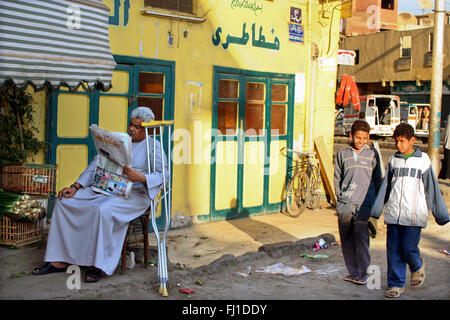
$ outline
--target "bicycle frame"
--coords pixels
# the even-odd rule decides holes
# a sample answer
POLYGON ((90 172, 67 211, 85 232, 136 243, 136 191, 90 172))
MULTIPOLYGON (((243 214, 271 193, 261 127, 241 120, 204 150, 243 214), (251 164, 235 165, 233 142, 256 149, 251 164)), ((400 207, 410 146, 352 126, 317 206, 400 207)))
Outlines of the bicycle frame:
POLYGON ((294 162, 288 170, 289 173, 286 185, 286 209, 289 214, 294 217, 298 216, 305 208, 307 204, 314 210, 320 206, 320 190, 319 186, 321 185, 320 171, 320 167, 318 159, 315 159, 315 152, 307 152, 305 153, 289 149, 285 147, 280 150, 280 151, 284 156, 289 157, 287 153, 288 151, 292 153, 291 158, 294 162), (303 178, 297 181, 304 181, 299 184, 298 182, 294 182, 293 179, 299 179, 303 174, 303 178), (297 158, 293 156, 297 154, 297 158))

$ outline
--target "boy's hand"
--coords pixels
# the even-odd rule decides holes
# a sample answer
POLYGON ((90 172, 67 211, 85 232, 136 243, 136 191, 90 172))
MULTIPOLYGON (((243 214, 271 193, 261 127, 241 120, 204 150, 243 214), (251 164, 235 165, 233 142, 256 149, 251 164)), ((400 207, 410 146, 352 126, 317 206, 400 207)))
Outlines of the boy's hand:
POLYGON ((374 218, 375 217, 370 217, 368 221, 368 223, 369 233, 372 238, 376 238, 377 232, 378 219, 374 218))

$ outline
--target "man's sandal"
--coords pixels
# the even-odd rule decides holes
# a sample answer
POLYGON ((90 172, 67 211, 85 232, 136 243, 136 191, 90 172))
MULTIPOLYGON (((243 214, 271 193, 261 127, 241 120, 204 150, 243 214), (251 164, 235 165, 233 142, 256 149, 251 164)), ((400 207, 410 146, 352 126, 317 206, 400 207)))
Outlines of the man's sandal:
POLYGON ((425 277, 425 264, 423 259, 421 256, 422 266, 416 272, 412 272, 411 275, 411 287, 417 288, 423 285, 425 277))
POLYGON ((96 282, 100 279, 101 275, 101 270, 98 269, 94 267, 90 267, 86 270, 84 278, 84 282, 96 282))
POLYGON ((388 289, 385 294, 385 297, 390 298, 396 298, 400 297, 400 296, 404 291, 404 287, 391 287, 393 288, 388 288, 388 289))
POLYGON ((66 266, 62 268, 58 268, 49 262, 46 262, 43 266, 39 267, 33 269, 32 274, 35 275, 43 275, 52 273, 65 272, 67 269, 67 264, 66 266))

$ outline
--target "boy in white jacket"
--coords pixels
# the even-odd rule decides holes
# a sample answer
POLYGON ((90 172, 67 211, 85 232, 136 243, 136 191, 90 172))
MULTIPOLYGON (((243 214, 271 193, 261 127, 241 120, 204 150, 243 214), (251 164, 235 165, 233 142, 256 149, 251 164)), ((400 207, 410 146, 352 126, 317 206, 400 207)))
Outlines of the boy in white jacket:
POLYGON ((413 147, 415 139, 413 127, 402 122, 395 128, 394 135, 398 152, 393 155, 389 161, 384 180, 371 211, 371 217, 379 218, 384 211, 385 215, 384 220, 387 225, 387 254, 388 272, 387 277, 388 287, 385 296, 391 298, 397 298, 403 293, 406 280, 406 265, 409 265, 411 273, 411 287, 418 287, 423 284, 425 276, 425 265, 418 246, 420 239, 421 229, 426 227, 429 209, 439 225, 444 225, 450 221, 449 215, 428 155, 413 147))

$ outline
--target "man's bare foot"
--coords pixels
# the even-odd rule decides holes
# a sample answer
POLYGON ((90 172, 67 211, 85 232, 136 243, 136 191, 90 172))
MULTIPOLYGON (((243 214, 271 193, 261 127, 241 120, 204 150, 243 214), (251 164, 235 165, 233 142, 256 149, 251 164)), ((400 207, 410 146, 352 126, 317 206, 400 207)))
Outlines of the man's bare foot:
POLYGON ((60 268, 65 268, 67 265, 67 263, 61 262, 50 262, 53 266, 59 269, 60 268))
POLYGON ((92 266, 87 268, 84 279, 85 282, 96 282, 100 279, 102 270, 92 266))

